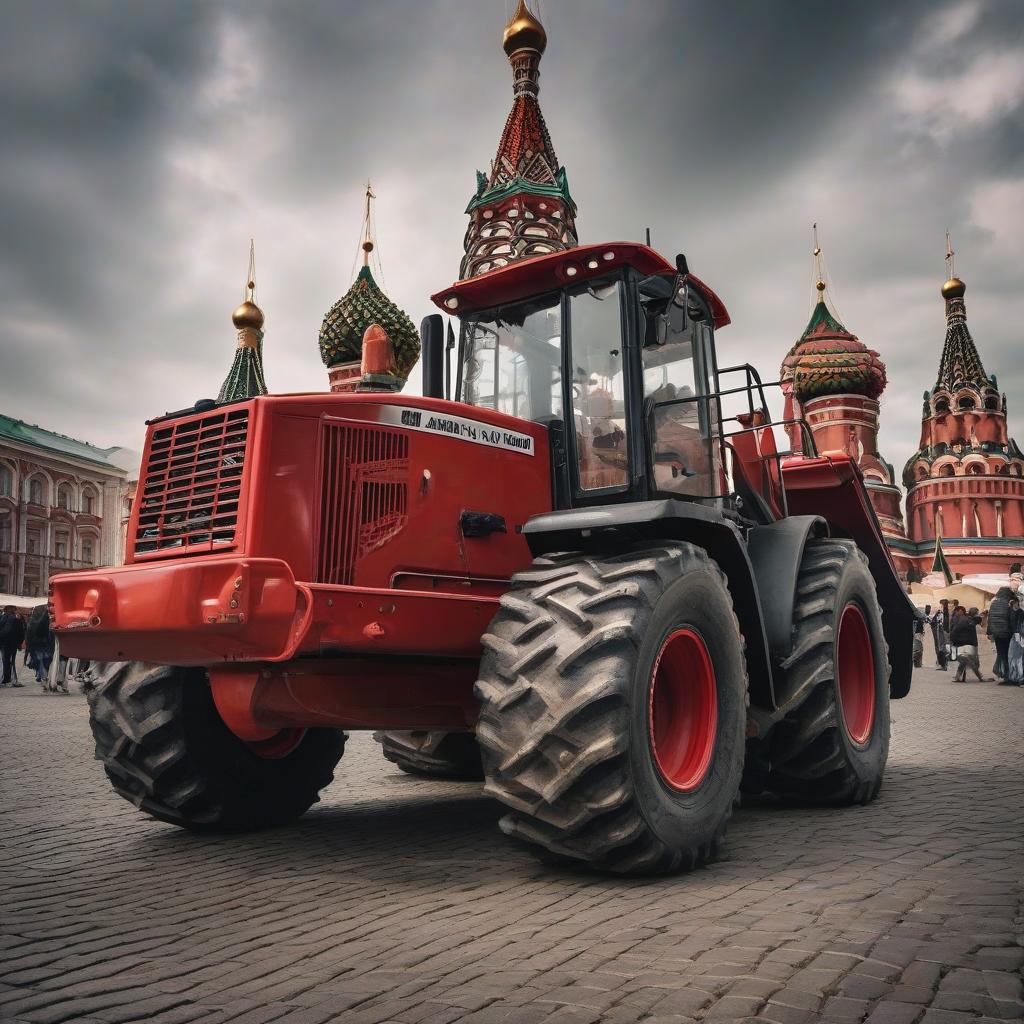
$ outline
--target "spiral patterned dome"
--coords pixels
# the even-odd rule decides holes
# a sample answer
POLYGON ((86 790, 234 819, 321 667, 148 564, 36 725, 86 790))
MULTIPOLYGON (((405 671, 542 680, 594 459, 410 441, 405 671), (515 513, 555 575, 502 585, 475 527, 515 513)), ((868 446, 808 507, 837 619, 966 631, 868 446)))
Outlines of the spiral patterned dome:
POLYGON ((819 299, 806 330, 784 359, 782 366, 782 379, 793 381, 793 392, 802 403, 831 394, 856 394, 875 400, 881 395, 887 383, 885 365, 874 350, 870 350, 853 335, 832 315, 823 299, 819 299))
POLYGON ((386 332, 394 347, 396 366, 399 375, 405 378, 419 357, 420 343, 418 331, 409 316, 386 296, 374 279, 368 266, 363 266, 351 288, 330 309, 324 318, 319 337, 320 353, 325 366, 329 368, 344 363, 361 360, 363 334, 370 325, 377 324, 386 332))

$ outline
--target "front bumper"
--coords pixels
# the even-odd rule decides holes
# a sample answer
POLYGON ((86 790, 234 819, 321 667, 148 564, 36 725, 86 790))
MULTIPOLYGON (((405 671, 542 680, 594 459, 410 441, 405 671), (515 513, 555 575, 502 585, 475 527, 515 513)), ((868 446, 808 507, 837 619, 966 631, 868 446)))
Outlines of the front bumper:
POLYGON ((51 619, 64 655, 102 661, 134 660, 181 666, 211 666, 224 663, 283 662, 301 655, 378 654, 474 658, 480 655, 480 638, 497 609, 496 597, 297 583, 288 564, 280 560, 226 555, 140 564, 55 576, 50 581, 51 619))
POLYGON ((273 559, 235 557, 205 558, 188 561, 140 564, 53 577, 50 582, 51 619, 64 655, 99 660, 136 660, 185 666, 214 664, 224 661, 281 660, 294 656, 309 625, 313 603, 308 588, 296 583, 287 563, 273 559))

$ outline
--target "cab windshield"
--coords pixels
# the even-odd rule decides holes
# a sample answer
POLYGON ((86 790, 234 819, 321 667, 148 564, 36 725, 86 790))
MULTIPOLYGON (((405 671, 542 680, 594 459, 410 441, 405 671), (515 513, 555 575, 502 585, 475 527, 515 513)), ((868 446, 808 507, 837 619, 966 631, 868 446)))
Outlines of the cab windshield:
POLYGON ((491 409, 526 420, 537 421, 562 415, 561 360, 561 295, 555 294, 507 306, 463 322, 463 357, 460 397, 464 403, 491 409))
POLYGON ((624 488, 628 482, 621 304, 622 282, 618 275, 584 284, 572 290, 523 301, 463 320, 461 381, 458 394, 462 402, 537 422, 561 419, 572 429, 578 489, 585 491, 624 488), (570 336, 570 353, 563 353, 563 337, 570 336), (570 370, 568 382, 563 380, 563 362, 570 370))

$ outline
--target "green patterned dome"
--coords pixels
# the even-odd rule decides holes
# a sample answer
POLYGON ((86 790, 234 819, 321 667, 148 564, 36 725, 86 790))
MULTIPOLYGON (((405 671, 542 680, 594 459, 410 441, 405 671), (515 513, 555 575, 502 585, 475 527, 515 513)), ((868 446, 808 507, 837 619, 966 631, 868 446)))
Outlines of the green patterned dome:
POLYGON ((885 366, 874 350, 870 350, 844 327, 829 311, 823 299, 819 299, 806 330, 782 362, 782 380, 792 380, 794 392, 802 403, 827 395, 852 393, 877 400, 887 383, 885 366))
POLYGON ((420 347, 419 335, 411 319, 380 290, 368 266, 363 266, 351 287, 342 298, 331 307, 324 319, 319 338, 320 353, 326 367, 361 360, 363 334, 370 325, 377 324, 385 330, 394 345, 397 369, 400 376, 405 378, 419 357, 420 347))

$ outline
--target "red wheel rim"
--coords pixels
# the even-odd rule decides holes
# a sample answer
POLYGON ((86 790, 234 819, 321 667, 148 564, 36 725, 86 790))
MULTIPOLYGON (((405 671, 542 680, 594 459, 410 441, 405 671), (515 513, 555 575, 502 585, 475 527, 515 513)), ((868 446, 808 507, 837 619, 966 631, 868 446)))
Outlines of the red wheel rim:
POLYGON ((870 633, 863 612, 857 604, 851 603, 844 608, 840 622, 836 659, 842 715, 846 731, 852 741, 860 746, 866 744, 871 735, 874 723, 876 687, 874 655, 870 633))
POLYGON ((258 756, 267 759, 279 759, 288 755, 299 745, 305 734, 305 728, 284 728, 272 736, 264 740, 247 742, 246 746, 258 756))
POLYGON ((662 645, 653 667, 649 699, 649 735, 656 764, 663 779, 671 788, 685 792, 696 789, 708 773, 714 748, 717 723, 717 690, 714 670, 710 656, 702 637, 691 629, 679 629, 670 634, 662 645))

